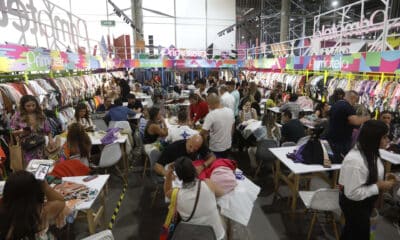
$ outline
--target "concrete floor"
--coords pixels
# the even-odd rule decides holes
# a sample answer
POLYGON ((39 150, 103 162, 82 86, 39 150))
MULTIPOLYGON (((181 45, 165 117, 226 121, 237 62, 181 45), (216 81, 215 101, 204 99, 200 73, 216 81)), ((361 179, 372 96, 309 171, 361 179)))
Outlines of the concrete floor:
MULTIPOLYGON (((311 214, 303 214, 304 207, 300 199, 297 213, 292 217, 289 210, 288 199, 289 192, 287 186, 281 186, 279 192, 280 197, 276 197, 272 190, 273 187, 272 176, 268 168, 264 168, 254 182, 263 188, 256 202, 248 227, 246 228, 234 223, 232 233, 234 239, 264 240, 265 239, 291 239, 295 240, 306 239, 308 229, 311 218, 311 214)), ((116 240, 134 239, 157 240, 167 211, 167 207, 161 192, 157 197, 154 206, 151 206, 152 194, 156 187, 149 177, 142 179, 141 172, 137 171, 129 174, 129 184, 114 226, 112 231, 116 240)), ((379 220, 375 239, 391 240, 400 239, 400 235, 392 224, 399 216, 399 209, 395 207, 385 206, 382 212, 385 217, 381 217, 379 220)), ((107 200, 106 219, 110 219, 122 190, 122 182, 117 176, 112 176, 109 182, 109 192, 107 196, 107 200)), ((331 224, 324 224, 322 216, 315 226, 312 237, 312 239, 334 239, 331 224)), ((79 239, 88 236, 87 226, 83 219, 75 222, 72 227, 73 235, 70 239, 79 239)), ((237 159, 240 168, 247 172, 249 168, 247 154, 242 152, 233 154, 232 158, 237 159)))

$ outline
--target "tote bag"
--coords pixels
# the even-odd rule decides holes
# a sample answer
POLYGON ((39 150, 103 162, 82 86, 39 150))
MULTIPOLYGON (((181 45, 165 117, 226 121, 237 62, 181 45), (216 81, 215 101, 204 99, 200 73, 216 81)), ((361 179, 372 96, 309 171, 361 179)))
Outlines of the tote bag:
POLYGON ((22 150, 20 143, 15 138, 11 133, 10 136, 10 142, 9 146, 10 160, 10 168, 14 171, 23 170, 26 168, 25 167, 22 150))

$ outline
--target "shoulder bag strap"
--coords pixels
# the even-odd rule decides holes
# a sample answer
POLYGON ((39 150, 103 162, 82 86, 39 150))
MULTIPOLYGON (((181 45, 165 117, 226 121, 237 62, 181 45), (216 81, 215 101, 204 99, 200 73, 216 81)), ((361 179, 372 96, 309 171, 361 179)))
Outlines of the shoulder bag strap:
POLYGON ((190 221, 194 214, 196 210, 199 198, 201 186, 201 180, 199 180, 197 191, 196 198, 195 202, 194 207, 191 214, 188 219, 184 220, 182 219, 183 222, 187 222, 190 221))
POLYGON ((171 199, 170 199, 171 201, 169 206, 169 210, 165 221, 164 224, 165 227, 169 227, 169 226, 172 221, 176 211, 176 209, 177 195, 179 190, 178 188, 174 188, 172 192, 171 199))

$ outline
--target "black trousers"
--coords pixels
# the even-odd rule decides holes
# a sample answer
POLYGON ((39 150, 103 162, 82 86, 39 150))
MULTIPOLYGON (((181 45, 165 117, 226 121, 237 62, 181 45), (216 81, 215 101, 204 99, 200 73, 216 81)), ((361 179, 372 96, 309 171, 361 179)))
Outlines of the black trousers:
POLYGON ((345 219, 345 225, 343 229, 342 228, 341 240, 370 240, 370 218, 376 201, 378 197, 378 195, 370 197, 361 201, 354 201, 347 198, 344 193, 340 193, 339 202, 341 208, 343 212, 345 219))

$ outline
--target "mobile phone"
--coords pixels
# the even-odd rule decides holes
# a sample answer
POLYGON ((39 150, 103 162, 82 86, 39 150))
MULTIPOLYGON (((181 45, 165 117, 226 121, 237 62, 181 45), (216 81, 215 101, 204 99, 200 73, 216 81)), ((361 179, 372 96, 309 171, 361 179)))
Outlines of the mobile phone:
POLYGON ((40 164, 35 173, 35 177, 38 181, 39 180, 43 181, 45 178, 50 168, 50 165, 40 164))
POLYGON ((98 177, 98 175, 91 175, 89 176, 84 178, 83 180, 84 182, 88 182, 98 177))

